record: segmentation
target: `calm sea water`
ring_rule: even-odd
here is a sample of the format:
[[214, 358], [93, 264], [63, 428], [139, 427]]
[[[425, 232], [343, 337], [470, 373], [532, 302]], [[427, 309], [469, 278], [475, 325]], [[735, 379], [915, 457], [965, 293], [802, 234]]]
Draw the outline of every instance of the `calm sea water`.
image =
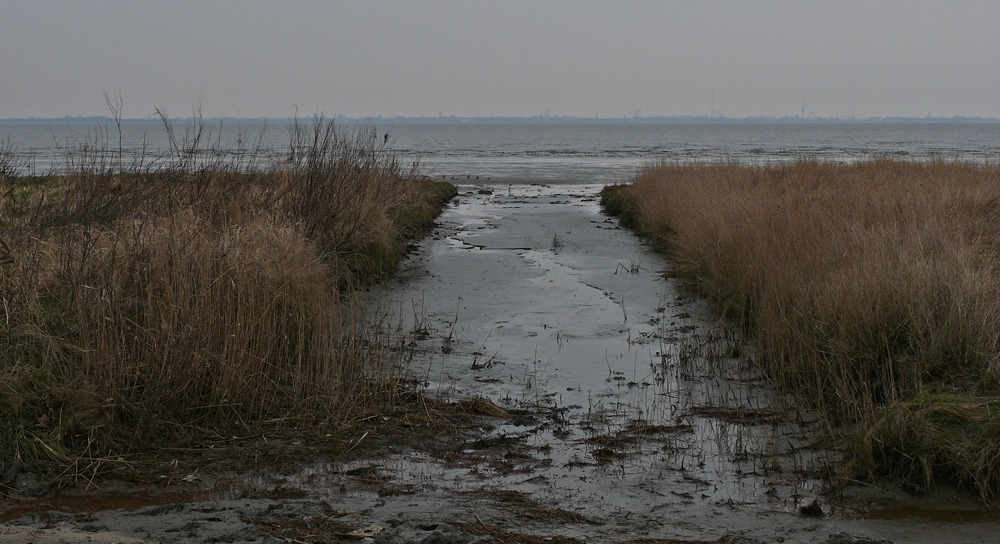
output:
[[[389, 134], [389, 146], [407, 162], [418, 161], [426, 174], [462, 180], [479, 176], [480, 181], [538, 180], [552, 182], [607, 183], [627, 180], [640, 166], [655, 161], [704, 161], [737, 160], [749, 162], [785, 161], [805, 157], [848, 162], [884, 155], [913, 160], [936, 158], [982, 161], [1000, 161], [1000, 123], [717, 123], [488, 123], [380, 123], [373, 127], [380, 135]], [[16, 148], [27, 169], [39, 174], [60, 169], [83, 144], [118, 150], [118, 132], [114, 126], [57, 121], [24, 123], [0, 121], [0, 140]], [[278, 158], [288, 150], [289, 132], [286, 123], [266, 124], [232, 120], [207, 126], [205, 138], [213, 146], [229, 151], [258, 144], [264, 153]], [[163, 155], [169, 148], [166, 132], [158, 122], [126, 122], [122, 132], [122, 146], [130, 157], [145, 153], [147, 160]], [[178, 138], [184, 135], [186, 126], [180, 121], [175, 127]]]

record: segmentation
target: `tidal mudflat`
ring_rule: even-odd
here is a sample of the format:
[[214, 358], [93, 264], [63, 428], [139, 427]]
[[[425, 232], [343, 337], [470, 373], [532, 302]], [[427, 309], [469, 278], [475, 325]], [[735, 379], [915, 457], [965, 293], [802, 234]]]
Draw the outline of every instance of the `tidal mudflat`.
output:
[[479, 409], [475, 427], [427, 438], [428, 447], [417, 447], [409, 439], [384, 439], [350, 462], [322, 462], [242, 480], [198, 474], [191, 484], [203, 494], [179, 504], [39, 516], [31, 513], [4, 526], [0, 538], [56, 542], [89, 536], [95, 541], [337, 541], [354, 536], [380, 542], [687, 542], [989, 542], [1000, 524], [974, 501], [900, 502], [901, 492], [868, 487], [834, 488], [828, 479], [836, 452], [826, 449], [813, 415], [774, 395], [749, 363], [754, 351], [718, 317], [717, 309], [691, 296], [661, 274], [670, 264], [599, 211], [597, 185], [468, 185], [441, 217], [433, 236], [418, 244], [397, 278], [369, 295], [385, 326], [401, 336], [413, 382], [428, 399], [463, 400]]
[[[463, 186], [457, 205], [443, 215], [435, 235], [410, 262], [393, 289], [382, 294], [382, 302], [397, 305], [401, 331], [411, 331], [418, 353], [413, 362], [429, 390], [461, 398], [480, 394], [508, 408], [534, 409], [540, 413], [502, 423], [480, 444], [519, 443], [526, 460], [498, 469], [488, 463], [460, 469], [409, 461], [395, 469], [402, 479], [418, 474], [460, 490], [495, 489], [525, 493], [544, 504], [605, 523], [577, 529], [574, 536], [603, 534], [610, 539], [626, 526], [630, 538], [705, 538], [711, 535], [751, 535], [769, 541], [803, 530], [802, 541], [823, 540], [819, 532], [855, 531], [910, 541], [916, 538], [904, 524], [845, 521], [906, 510], [895, 499], [901, 492], [858, 488], [835, 488], [830, 484], [836, 453], [822, 448], [823, 434], [812, 414], [776, 397], [751, 367], [753, 352], [718, 316], [718, 310], [691, 296], [663, 274], [670, 264], [600, 212], [595, 196], [600, 187], [563, 185]], [[988, 517], [974, 500], [964, 504], [981, 518]], [[965, 526], [974, 542], [976, 527]], [[824, 519], [807, 517], [822, 510]], [[464, 453], [474, 459], [476, 447]]]

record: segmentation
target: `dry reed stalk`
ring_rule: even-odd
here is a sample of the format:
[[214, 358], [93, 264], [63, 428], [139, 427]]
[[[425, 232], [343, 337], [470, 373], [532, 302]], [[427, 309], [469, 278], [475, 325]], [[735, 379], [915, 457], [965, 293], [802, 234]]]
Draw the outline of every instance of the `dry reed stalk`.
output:
[[[878, 427], [887, 410], [936, 392], [991, 396], [999, 390], [1000, 282], [997, 257], [1000, 246], [1000, 166], [934, 161], [923, 163], [877, 160], [847, 166], [808, 161], [771, 166], [658, 164], [644, 169], [630, 186], [607, 189], [604, 202], [673, 255], [676, 272], [755, 335], [760, 364], [777, 386], [821, 409], [834, 426]], [[926, 475], [938, 470], [985, 489], [997, 489], [996, 466], [971, 470], [957, 467], [955, 457], [937, 456], [915, 471]], [[901, 461], [908, 451], [890, 448], [895, 454], [868, 455], [867, 466], [883, 468], [882, 460]], [[980, 451], [1000, 435], [1000, 425], [997, 432], [988, 432], [978, 444]], [[977, 433], [986, 428], [970, 420], [967, 432]]]

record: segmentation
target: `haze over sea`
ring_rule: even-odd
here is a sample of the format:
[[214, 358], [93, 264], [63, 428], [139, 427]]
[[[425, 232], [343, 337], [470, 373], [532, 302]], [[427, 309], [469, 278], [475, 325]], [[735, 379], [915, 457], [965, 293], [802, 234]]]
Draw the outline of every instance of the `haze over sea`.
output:
[[[723, 123], [635, 122], [395, 122], [387, 120], [365, 125], [342, 122], [343, 129], [364, 128], [377, 131], [380, 142], [388, 134], [387, 146], [406, 161], [419, 161], [422, 170], [430, 176], [495, 182], [608, 183], [626, 181], [641, 165], [656, 161], [714, 161], [733, 160], [758, 163], [808, 158], [848, 162], [883, 156], [912, 160], [942, 159], [981, 162], [1000, 160], [1000, 123], [926, 122], [727, 122]], [[119, 151], [118, 128], [112, 123], [54, 121], [0, 121], [0, 140], [22, 157], [29, 173], [41, 174], [63, 170], [66, 160], [85, 145]], [[278, 158], [288, 153], [289, 124], [281, 121], [206, 121], [201, 147], [220, 149], [227, 153], [259, 147], [261, 153]], [[167, 133], [158, 121], [124, 121], [121, 142], [126, 157], [134, 157], [144, 152], [148, 162], [169, 152]], [[179, 139], [193, 126], [180, 120], [173, 126]]]

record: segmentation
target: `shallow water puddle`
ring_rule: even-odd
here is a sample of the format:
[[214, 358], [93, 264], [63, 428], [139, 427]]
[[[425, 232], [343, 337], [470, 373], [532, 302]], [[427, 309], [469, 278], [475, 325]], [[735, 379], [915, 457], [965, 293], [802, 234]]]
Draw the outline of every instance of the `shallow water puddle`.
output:
[[490, 488], [519, 491], [562, 508], [600, 517], [616, 510], [654, 517], [674, 513], [748, 507], [756, 511], [791, 512], [816, 499], [828, 510], [821, 495], [826, 452], [809, 449], [817, 436], [807, 423], [811, 417], [777, 404], [747, 362], [750, 350], [728, 335], [707, 304], [679, 291], [675, 283], [661, 275], [667, 263], [599, 211], [596, 186], [535, 185], [485, 189], [480, 186], [462, 187], [458, 203], [441, 216], [437, 235], [409, 260], [398, 280], [380, 294], [383, 306], [402, 307], [399, 331], [420, 331], [411, 344], [418, 346], [414, 366], [431, 392], [457, 398], [481, 394], [508, 408], [525, 408], [539, 412], [528, 421], [502, 424], [483, 440], [505, 441], [503, 455], [516, 460], [503, 466], [474, 446], [462, 453], [467, 458], [450, 463], [414, 456], [391, 460], [381, 465], [398, 482], [439, 486], [458, 491]]
[[[597, 186], [462, 186], [458, 203], [442, 215], [435, 240], [428, 241], [380, 296], [403, 310], [399, 332], [416, 331], [414, 368], [431, 392], [457, 399], [481, 394], [510, 409], [526, 408], [536, 414], [504, 422], [482, 439], [444, 460], [421, 455], [400, 456], [378, 464], [399, 486], [460, 493], [517, 492], [556, 509], [635, 528], [662, 526], [669, 519], [676, 536], [686, 527], [701, 535], [707, 526], [739, 533], [777, 524], [807, 532], [820, 526], [807, 507], [815, 500], [825, 516], [822, 527], [858, 528], [898, 539], [915, 520], [986, 521], [996, 517], [981, 513], [923, 515], [921, 508], [882, 508], [887, 493], [858, 494], [849, 510], [826, 499], [832, 454], [822, 449], [814, 415], [779, 400], [752, 368], [752, 348], [741, 344], [704, 301], [696, 299], [661, 274], [668, 263], [599, 211]], [[874, 517], [884, 511], [886, 521], [850, 521], [851, 515]], [[942, 529], [925, 528], [930, 539]]]

